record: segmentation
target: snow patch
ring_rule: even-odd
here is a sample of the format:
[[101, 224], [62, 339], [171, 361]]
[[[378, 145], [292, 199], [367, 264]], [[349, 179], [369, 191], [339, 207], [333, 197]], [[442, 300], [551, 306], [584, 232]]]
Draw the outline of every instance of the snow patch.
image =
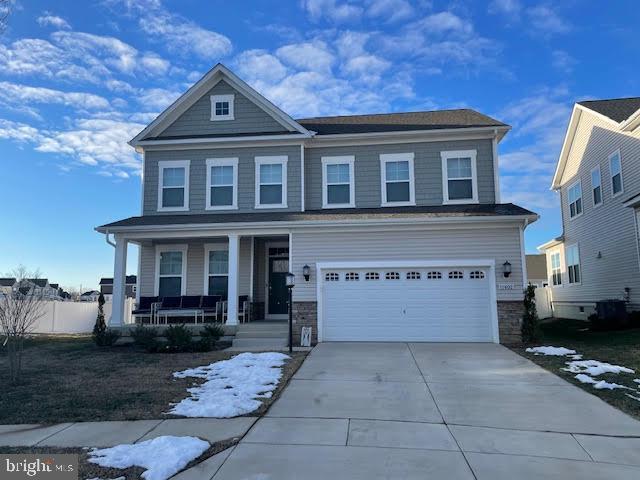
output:
[[583, 359], [583, 355], [581, 354], [576, 354], [574, 355], [569, 355], [569, 359], [570, 358], [573, 360], [581, 360]]
[[633, 399], [637, 401], [640, 401], [640, 397], [626, 393], [625, 395], [628, 397]]
[[281, 353], [268, 352], [264, 353], [243, 353], [228, 360], [216, 362], [209, 365], [174, 373], [174, 377], [179, 378], [191, 377], [205, 379], [204, 383], [188, 389], [189, 397], [174, 405], [168, 413], [189, 417], [203, 417], [226, 418], [238, 416], [252, 412], [259, 408], [261, 403], [258, 399], [271, 397], [282, 375], [282, 366], [290, 357]]
[[598, 376], [607, 373], [612, 373], [616, 374], [623, 373], [635, 373], [634, 370], [621, 366], [613, 365], [605, 362], [601, 362], [594, 360], [585, 360], [583, 361], [575, 361], [567, 362], [568, 368], [563, 368], [563, 370], [572, 373], [585, 373], [592, 376]]
[[640, 379], [634, 379], [633, 381], [636, 383], [640, 384]]
[[612, 390], [617, 389], [623, 389], [634, 390], [628, 387], [614, 383], [610, 383], [603, 380], [598, 381], [594, 379], [590, 376], [585, 374], [579, 374], [574, 377], [582, 383], [593, 384], [594, 388], [599, 390], [606, 389]]
[[568, 349], [564, 347], [541, 346], [539, 347], [526, 348], [526, 352], [533, 353], [537, 355], [562, 356], [572, 354], [576, 354], [575, 350]]
[[193, 437], [160, 436], [156, 438], [136, 444], [123, 444], [109, 448], [92, 450], [89, 454], [88, 461], [103, 467], [123, 469], [135, 466], [141, 467], [147, 470], [140, 476], [146, 480], [165, 480], [171, 477], [184, 468], [189, 462], [203, 454], [211, 445], [206, 441]]

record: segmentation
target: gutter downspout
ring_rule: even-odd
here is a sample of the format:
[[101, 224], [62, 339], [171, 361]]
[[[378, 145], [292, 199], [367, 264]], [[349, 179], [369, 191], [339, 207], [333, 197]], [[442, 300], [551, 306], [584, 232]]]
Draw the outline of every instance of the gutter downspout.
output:
[[528, 276], [526, 264], [526, 257], [524, 239], [524, 231], [528, 225], [528, 219], [525, 218], [523, 225], [519, 227], [520, 232], [521, 253], [521, 257], [523, 281], [523, 290], [526, 290], [528, 283]]
[[105, 239], [106, 243], [110, 245], [115, 248], [116, 247], [116, 243], [114, 241], [110, 240], [109, 236], [110, 234], [108, 230], [105, 233]]

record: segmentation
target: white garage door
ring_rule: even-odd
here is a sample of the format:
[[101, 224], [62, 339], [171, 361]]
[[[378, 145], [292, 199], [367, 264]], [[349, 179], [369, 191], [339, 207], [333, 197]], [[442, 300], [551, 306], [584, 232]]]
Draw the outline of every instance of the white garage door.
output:
[[443, 268], [405, 268], [329, 269], [322, 270], [323, 292], [322, 341], [400, 341], [493, 342], [492, 312], [489, 269], [485, 267], [447, 267]]

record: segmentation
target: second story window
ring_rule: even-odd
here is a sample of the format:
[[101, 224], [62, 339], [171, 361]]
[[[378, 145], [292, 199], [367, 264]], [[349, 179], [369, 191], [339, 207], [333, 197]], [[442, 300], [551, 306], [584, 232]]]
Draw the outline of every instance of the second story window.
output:
[[551, 271], [552, 275], [551, 282], [553, 286], [557, 286], [562, 284], [561, 269], [561, 265], [560, 252], [556, 252], [551, 254]]
[[602, 202], [602, 194], [601, 175], [601, 171], [599, 165], [591, 171], [592, 194], [592, 198], [594, 206], [599, 206]]
[[255, 173], [255, 208], [287, 208], [287, 156], [255, 157], [256, 168]]
[[384, 154], [380, 155], [381, 169], [381, 188], [382, 206], [392, 206], [415, 205], [414, 164], [414, 153], [403, 153], [401, 154]]
[[322, 157], [323, 193], [323, 208], [355, 207], [354, 174], [354, 156], [342, 156], [340, 157]]
[[609, 162], [611, 181], [612, 196], [614, 197], [618, 195], [623, 192], [623, 183], [621, 166], [621, 162], [620, 151], [618, 150], [609, 156]]
[[582, 197], [581, 182], [579, 181], [571, 185], [568, 189], [568, 197], [570, 218], [573, 218], [582, 214], [583, 209], [582, 206]]
[[188, 210], [189, 188], [189, 161], [159, 161], [158, 192], [158, 211], [183, 211]]
[[238, 158], [221, 158], [217, 159], [207, 159], [206, 163], [207, 167], [207, 180], [206, 209], [210, 210], [237, 209], [237, 198]]
[[443, 203], [447, 204], [464, 203], [478, 203], [476, 164], [476, 158], [477, 152], [474, 150], [467, 151], [447, 151], [441, 152], [443, 179]]
[[234, 94], [228, 95], [213, 95], [210, 97], [211, 103], [211, 121], [234, 120]]

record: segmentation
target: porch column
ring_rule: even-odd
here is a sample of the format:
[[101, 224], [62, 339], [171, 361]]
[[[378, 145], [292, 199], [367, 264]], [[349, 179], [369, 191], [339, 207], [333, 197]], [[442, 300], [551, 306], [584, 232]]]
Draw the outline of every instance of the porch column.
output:
[[109, 321], [109, 326], [114, 327], [122, 326], [124, 322], [124, 313], [126, 276], [127, 248], [128, 244], [127, 240], [116, 234], [115, 240], [114, 271], [112, 305], [112, 312]]
[[232, 325], [238, 325], [238, 302], [239, 280], [239, 236], [236, 234], [232, 234], [228, 236], [228, 294], [227, 317], [227, 324]]

